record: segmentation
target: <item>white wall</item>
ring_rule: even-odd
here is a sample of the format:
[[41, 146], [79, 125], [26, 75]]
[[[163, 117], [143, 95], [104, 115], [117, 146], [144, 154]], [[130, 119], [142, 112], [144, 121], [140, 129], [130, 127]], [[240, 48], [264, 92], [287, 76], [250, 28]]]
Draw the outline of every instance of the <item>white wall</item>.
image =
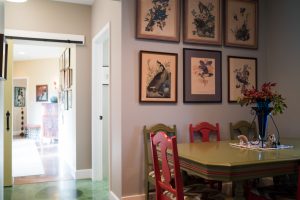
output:
[[[77, 89], [76, 80], [76, 68], [73, 66], [76, 66], [76, 47], [72, 47], [71, 50], [71, 54], [70, 58], [71, 62], [71, 66], [73, 75], [73, 82], [72, 86], [68, 90], [68, 91], [72, 91], [72, 107], [67, 110], [64, 109], [64, 105], [60, 104], [59, 126], [60, 130], [59, 131], [60, 137], [59, 135], [60, 145], [60, 151], [62, 154], [64, 159], [67, 163], [71, 170], [71, 173], [75, 179], [76, 173], [75, 175], [76, 165], [76, 137], [77, 139], [76, 132], [76, 106], [76, 87]], [[67, 100], [65, 96], [65, 101]]]
[[[195, 123], [201, 121], [219, 122], [221, 131], [221, 139], [229, 139], [229, 123], [243, 119], [248, 120], [252, 119], [249, 108], [241, 108], [238, 104], [228, 104], [228, 90], [227, 55], [254, 57], [258, 58], [258, 83], [263, 82], [266, 75], [266, 46], [265, 42], [266, 34], [265, 6], [265, 2], [260, 0], [259, 25], [259, 46], [258, 50], [251, 50], [239, 48], [219, 47], [199, 45], [190, 45], [181, 43], [175, 43], [144, 40], [135, 38], [136, 13], [135, 0], [127, 0], [122, 6], [122, 70], [122, 100], [122, 196], [126, 196], [144, 193], [144, 176], [143, 135], [142, 133], [143, 125], [149, 126], [160, 122], [170, 125], [176, 124], [178, 131], [178, 142], [188, 142], [188, 127], [189, 123]], [[222, 50], [222, 103], [214, 104], [205, 103], [191, 104], [183, 104], [183, 48], [189, 48], [215, 50]], [[167, 52], [178, 54], [178, 104], [139, 104], [139, 50]]]
[[72, 106], [76, 107], [76, 121], [81, 123], [76, 123], [76, 144], [73, 145], [76, 147], [76, 169], [91, 169], [91, 128], [90, 123], [91, 119], [90, 115], [91, 111], [91, 49], [91, 6], [86, 5], [72, 4], [47, 0], [31, 0], [23, 4], [10, 3], [6, 2], [5, 5], [6, 10], [5, 17], [5, 28], [32, 31], [80, 35], [85, 35], [85, 45], [76, 47], [76, 79], [77, 83], [76, 90], [77, 90], [76, 95], [77, 102]]
[[54, 86], [54, 82], [58, 83], [59, 79], [59, 63], [58, 59], [47, 59], [24, 61], [15, 61], [14, 64], [13, 74], [13, 78], [22, 77], [26, 77], [28, 80], [28, 87], [26, 88], [27, 98], [26, 104], [27, 112], [27, 124], [42, 125], [42, 120], [43, 110], [42, 103], [46, 102], [36, 102], [36, 85], [48, 85], [48, 101], [49, 103], [52, 96], [56, 96], [59, 94], [55, 90]]
[[110, 155], [111, 159], [110, 172], [110, 189], [114, 194], [120, 198], [122, 195], [122, 177], [121, 173], [122, 165], [121, 160], [122, 152], [121, 154], [122, 136], [122, 113], [121, 104], [122, 100], [121, 89], [122, 69], [123, 65], [121, 62], [121, 33], [122, 35], [121, 26], [121, 1], [101, 0], [102, 1], [96, 0], [92, 8], [92, 34], [93, 38], [109, 21], [111, 26], [111, 31], [110, 40], [111, 38], [110, 49], [110, 68], [111, 72], [110, 77], [111, 81], [110, 90], [110, 100], [111, 98], [110, 107], [110, 141]]
[[300, 14], [299, 10], [300, 6], [300, 1], [290, 0], [281, 1], [279, 0], [267, 0], [267, 21], [268, 19], [267, 28], [267, 55], [268, 65], [267, 72], [269, 81], [276, 82], [278, 83], [277, 90], [285, 97], [288, 108], [282, 115], [274, 116], [274, 119], [280, 131], [281, 137], [295, 137], [299, 138], [300, 127], [298, 126], [300, 109], [299, 103], [300, 95], [299, 81], [300, 67], [299, 53], [300, 51], [300, 41], [299, 37], [300, 33], [300, 26], [299, 24]]

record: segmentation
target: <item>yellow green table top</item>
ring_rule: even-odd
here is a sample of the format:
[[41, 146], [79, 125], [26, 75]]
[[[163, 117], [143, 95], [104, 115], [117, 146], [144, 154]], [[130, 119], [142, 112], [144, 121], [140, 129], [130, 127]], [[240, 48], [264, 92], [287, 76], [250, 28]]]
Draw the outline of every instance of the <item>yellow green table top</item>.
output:
[[293, 148], [289, 149], [267, 150], [263, 150], [243, 149], [230, 146], [230, 143], [237, 142], [239, 141], [225, 141], [201, 143], [188, 143], [178, 144], [178, 151], [180, 162], [182, 168], [208, 179], [213, 179], [226, 181], [241, 180], [252, 178], [284, 174], [295, 173], [297, 169], [298, 163], [300, 160], [300, 139], [281, 139], [280, 144], [293, 145]]

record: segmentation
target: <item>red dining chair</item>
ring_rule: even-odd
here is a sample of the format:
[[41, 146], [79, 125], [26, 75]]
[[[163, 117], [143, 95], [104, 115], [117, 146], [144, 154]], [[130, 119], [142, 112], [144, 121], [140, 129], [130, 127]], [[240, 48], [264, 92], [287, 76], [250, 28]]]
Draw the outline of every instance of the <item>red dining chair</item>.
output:
[[[203, 142], [208, 142], [210, 141], [210, 137], [211, 135], [215, 135], [216, 137], [216, 141], [220, 141], [220, 136], [219, 125], [217, 122], [215, 126], [207, 122], [200, 122], [202, 123], [198, 123], [195, 127], [191, 124], [190, 123], [189, 129], [190, 139], [190, 143], [194, 143], [195, 141], [195, 136], [196, 134], [200, 134], [202, 143]], [[220, 181], [205, 180], [206, 183], [210, 184], [211, 187], [214, 187], [215, 184], [219, 185], [217, 187], [220, 192], [222, 189], [222, 182]]]
[[151, 126], [147, 126], [145, 125], [143, 129], [144, 140], [145, 168], [145, 188], [146, 200], [147, 200], [151, 199], [150, 194], [155, 188], [155, 176], [153, 168], [153, 164], [151, 154], [151, 140], [150, 136], [151, 132], [156, 133], [162, 131], [166, 133], [167, 133], [168, 137], [176, 136], [177, 134], [177, 130], [176, 125], [170, 126], [161, 123]]
[[199, 123], [195, 126], [194, 127], [191, 123], [189, 127], [190, 141], [192, 143], [194, 143], [195, 139], [195, 134], [200, 134], [202, 138], [201, 141], [204, 142], [209, 142], [210, 140], [210, 135], [215, 134], [216, 136], [216, 141], [220, 141], [220, 136], [219, 125], [217, 122], [215, 126], [207, 122], [202, 122], [200, 123]]
[[[187, 198], [190, 200], [203, 199], [218, 199], [220, 200], [225, 199], [225, 195], [221, 193], [217, 190], [209, 188], [202, 184], [191, 185], [187, 187], [183, 187], [183, 183], [180, 171], [180, 167], [177, 146], [176, 136], [169, 138], [166, 133], [161, 131], [157, 133], [151, 133], [151, 149], [153, 161], [153, 166], [155, 174], [156, 200], [169, 200], [174, 199], [179, 200], [183, 200]], [[171, 176], [172, 169], [174, 172], [174, 176]]]

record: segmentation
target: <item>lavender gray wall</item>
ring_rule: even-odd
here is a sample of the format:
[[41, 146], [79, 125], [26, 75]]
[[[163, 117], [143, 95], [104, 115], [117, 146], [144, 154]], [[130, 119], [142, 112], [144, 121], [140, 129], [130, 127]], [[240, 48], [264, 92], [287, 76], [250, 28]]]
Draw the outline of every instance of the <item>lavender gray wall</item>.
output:
[[300, 25], [299, 21], [300, 17], [300, 1], [292, 0], [287, 0], [283, 1], [279, 0], [268, 0], [267, 3], [267, 54], [267, 72], [268, 80], [278, 83], [278, 90], [286, 99], [288, 106], [288, 108], [284, 114], [274, 117], [277, 125], [280, 131], [281, 137], [299, 137], [300, 131], [300, 127], [298, 126], [300, 109], [299, 105], [300, 93], [299, 81], [300, 67], [300, 61], [299, 57], [300, 47]]
[[[255, 57], [258, 59], [258, 79], [259, 83], [265, 80], [266, 74], [266, 32], [265, 1], [260, 1], [259, 26], [259, 46], [258, 50], [250, 50], [239, 48], [231, 48], [197, 45], [190, 45], [179, 43], [160, 42], [156, 41], [139, 40], [135, 39], [135, 4], [136, 0], [127, 0], [122, 5], [122, 99], [122, 112], [123, 114], [122, 121], [122, 196], [125, 196], [144, 193], [143, 176], [144, 175], [143, 138], [142, 131], [143, 125], [152, 125], [159, 122], [171, 125], [176, 123], [178, 130], [178, 142], [188, 142], [188, 124], [205, 120], [214, 123], [219, 121], [221, 129], [221, 139], [229, 139], [229, 122], [242, 119], [249, 120], [252, 118], [249, 112], [249, 108], [241, 108], [238, 104], [228, 104], [227, 85], [227, 55]], [[183, 104], [183, 62], [182, 60], [183, 48], [188, 48], [218, 50], [222, 51], [222, 103], [216, 104], [201, 103], [197, 104]], [[155, 105], [139, 103], [139, 50], [160, 51], [165, 52], [178, 53], [178, 104], [159, 104]]]

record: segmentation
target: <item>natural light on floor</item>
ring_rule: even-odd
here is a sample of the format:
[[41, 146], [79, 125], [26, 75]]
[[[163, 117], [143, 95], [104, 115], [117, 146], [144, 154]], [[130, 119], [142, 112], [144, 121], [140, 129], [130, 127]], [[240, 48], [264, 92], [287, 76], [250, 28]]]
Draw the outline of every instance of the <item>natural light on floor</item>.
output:
[[34, 140], [26, 139], [27, 140], [21, 139], [15, 139], [13, 142], [13, 169], [12, 174], [13, 172], [13, 177], [29, 176], [36, 175], [45, 174], [44, 170], [43, 165]]

